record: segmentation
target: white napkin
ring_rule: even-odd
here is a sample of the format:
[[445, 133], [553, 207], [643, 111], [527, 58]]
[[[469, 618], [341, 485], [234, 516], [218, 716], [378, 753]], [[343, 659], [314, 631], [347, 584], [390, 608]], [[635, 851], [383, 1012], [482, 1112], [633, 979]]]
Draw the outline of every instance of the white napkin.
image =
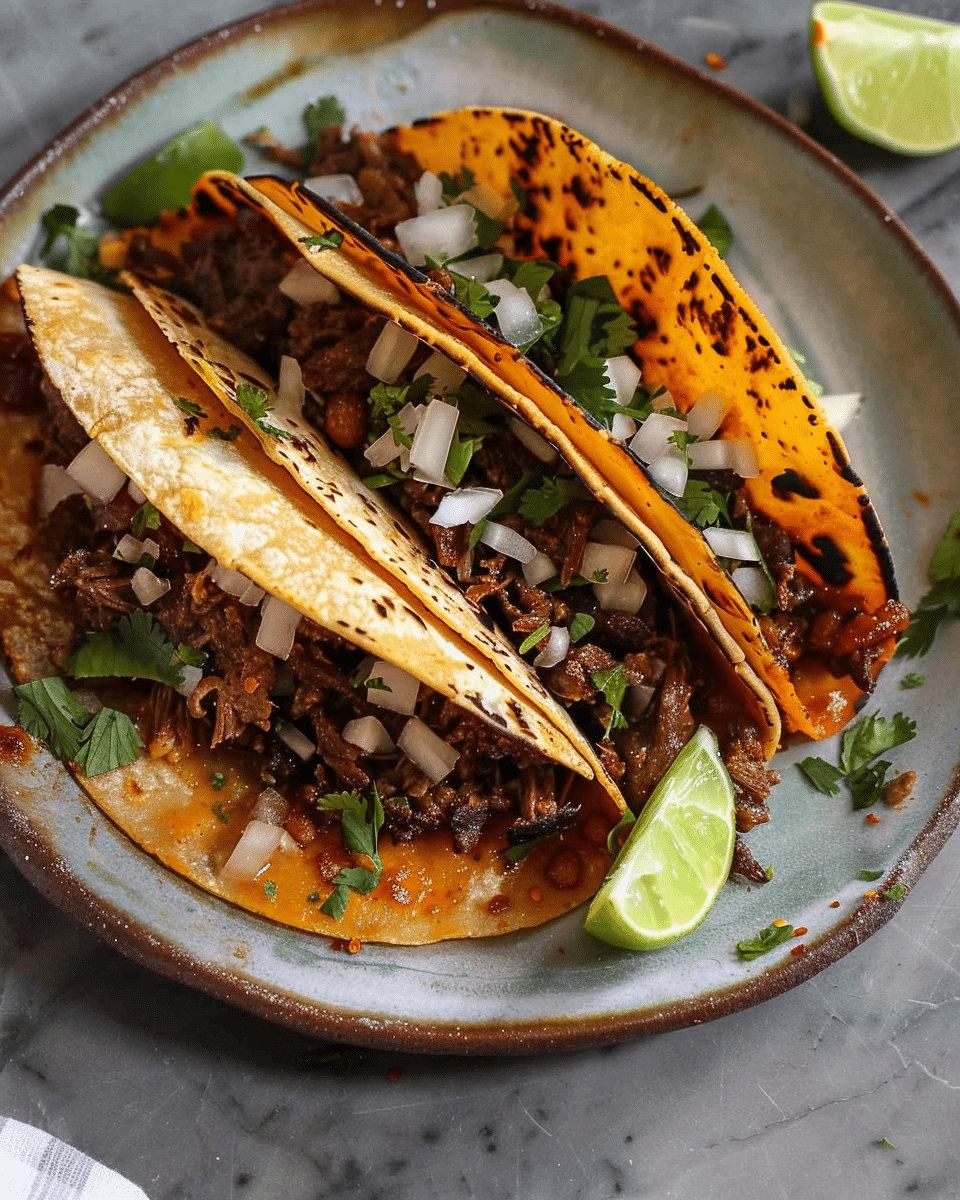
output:
[[0, 1195], [5, 1200], [30, 1200], [41, 1197], [45, 1200], [147, 1200], [145, 1193], [131, 1182], [60, 1140], [38, 1129], [9, 1118], [0, 1117]]

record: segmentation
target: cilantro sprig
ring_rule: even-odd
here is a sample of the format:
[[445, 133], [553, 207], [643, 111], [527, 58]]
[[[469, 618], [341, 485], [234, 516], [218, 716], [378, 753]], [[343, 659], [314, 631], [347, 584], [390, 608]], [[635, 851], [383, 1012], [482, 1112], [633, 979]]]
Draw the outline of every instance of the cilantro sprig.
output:
[[947, 619], [960, 617], [960, 510], [951, 517], [930, 561], [929, 572], [933, 585], [922, 597], [912, 614], [910, 624], [900, 640], [896, 653], [900, 657], [917, 657], [927, 653], [931, 648], [940, 628]]
[[75, 762], [86, 777], [93, 777], [135, 761], [143, 744], [130, 718], [120, 711], [105, 707], [94, 715], [70, 693], [62, 677], [52, 676], [14, 687], [18, 702], [18, 724], [33, 736], [46, 743], [54, 756], [62, 761]]
[[321, 911], [339, 921], [345, 912], [351, 891], [366, 895], [378, 885], [382, 872], [382, 862], [378, 848], [379, 834], [384, 822], [384, 807], [374, 784], [367, 798], [355, 791], [328, 794], [319, 798], [317, 805], [322, 810], [332, 810], [341, 812], [342, 836], [345, 848], [352, 853], [366, 858], [374, 866], [355, 866], [341, 869], [333, 879], [334, 889], [321, 907]]
[[145, 610], [138, 609], [124, 615], [109, 630], [87, 632], [85, 641], [72, 652], [67, 663], [67, 672], [76, 679], [110, 677], [155, 680], [176, 688], [183, 683], [183, 660], [158, 623]]
[[609, 712], [604, 736], [608, 738], [612, 729], [627, 728], [627, 722], [622, 712], [622, 707], [628, 682], [624, 665], [620, 663], [614, 667], [590, 674], [591, 678], [596, 687], [601, 691], [609, 708]]
[[332, 125], [342, 125], [347, 115], [335, 96], [329, 95], [319, 98], [306, 106], [302, 114], [302, 122], [307, 138], [307, 142], [303, 150], [304, 158], [309, 168], [315, 159], [319, 140], [324, 130]]
[[892, 763], [878, 756], [914, 739], [916, 732], [916, 722], [897, 712], [891, 720], [875, 714], [861, 718], [846, 730], [842, 738], [838, 765], [812, 755], [798, 763], [798, 767], [818, 791], [829, 796], [837, 795], [843, 782], [848, 785], [854, 810], [861, 810], [872, 806], [880, 797]]

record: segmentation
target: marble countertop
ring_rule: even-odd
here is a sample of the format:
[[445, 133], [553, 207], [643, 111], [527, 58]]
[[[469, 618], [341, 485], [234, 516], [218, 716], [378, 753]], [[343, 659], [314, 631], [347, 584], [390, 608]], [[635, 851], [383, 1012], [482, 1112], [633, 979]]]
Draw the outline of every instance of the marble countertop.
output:
[[[702, 1026], [589, 1051], [513, 1060], [432, 1058], [322, 1046], [142, 970], [69, 921], [31, 889], [8, 860], [0, 860], [3, 981], [0, 996], [0, 1113], [48, 1130], [139, 1184], [151, 1199], [260, 1200], [335, 1197], [392, 1200], [600, 1200], [674, 1197], [719, 1200], [747, 1194], [786, 1198], [843, 1195], [846, 1200], [960, 1196], [960, 1038], [960, 840], [952, 839], [894, 918], [857, 950], [785, 995]], [[806, 52], [806, 0], [582, 0], [576, 7], [617, 24], [701, 68], [710, 50], [726, 59], [725, 81], [796, 119], [858, 173], [906, 222], [952, 285], [960, 293], [960, 151], [931, 159], [899, 159], [852, 140], [835, 126], [820, 100]], [[256, 10], [255, 0], [168, 0], [0, 0], [0, 180], [9, 176], [89, 103], [154, 58], [209, 29]], [[896, 6], [960, 21], [960, 0], [929, 0]]]

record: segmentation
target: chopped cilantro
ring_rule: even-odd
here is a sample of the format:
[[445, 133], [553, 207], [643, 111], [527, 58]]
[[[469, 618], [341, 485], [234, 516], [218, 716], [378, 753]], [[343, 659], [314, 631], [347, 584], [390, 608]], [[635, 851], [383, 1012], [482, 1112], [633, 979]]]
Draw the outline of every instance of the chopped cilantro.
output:
[[206, 651], [194, 648], [185, 643], [181, 642], [176, 649], [176, 655], [184, 664], [199, 667], [203, 665], [207, 657]]
[[596, 623], [595, 617], [587, 613], [578, 612], [574, 614], [570, 622], [569, 627], [571, 642], [575, 644], [582, 640], [594, 627]]
[[930, 561], [929, 572], [933, 585], [922, 597], [913, 612], [910, 624], [901, 639], [896, 652], [899, 657], [916, 657], [929, 652], [940, 626], [948, 619], [960, 617], [960, 510], [951, 517]]
[[334, 95], [327, 95], [319, 98], [306, 106], [302, 114], [302, 121], [308, 140], [303, 152], [308, 167], [313, 163], [317, 150], [318, 142], [324, 129], [334, 125], [342, 125], [345, 120], [346, 113]]
[[537, 645], [547, 637], [550, 631], [550, 625], [544, 624], [528, 635], [523, 641], [518, 648], [518, 653], [522, 655]]
[[339, 920], [345, 911], [351, 890], [364, 895], [378, 885], [382, 870], [382, 863], [378, 850], [378, 836], [384, 820], [383, 807], [375, 784], [368, 799], [356, 792], [332, 793], [319, 798], [317, 804], [320, 809], [340, 811], [343, 842], [347, 850], [354, 854], [363, 855], [373, 863], [373, 869], [362, 867], [343, 868], [333, 879], [334, 889], [320, 909], [325, 913]]
[[627, 678], [624, 666], [621, 662], [614, 667], [590, 674], [592, 681], [601, 691], [610, 709], [604, 736], [608, 738], [612, 729], [624, 728], [628, 725], [621, 710], [627, 687]]
[[608, 582], [608, 572], [607, 568], [599, 568], [592, 572], [589, 578], [589, 582], [597, 584], [602, 584]]
[[142, 539], [146, 530], [158, 530], [160, 523], [160, 513], [151, 503], [145, 502], [137, 511], [131, 521], [131, 531], [136, 538]]
[[270, 403], [267, 393], [261, 388], [245, 381], [239, 384], [236, 390], [236, 400], [245, 413], [250, 416], [257, 428], [268, 435], [282, 439], [291, 437], [288, 431], [282, 430], [270, 424], [266, 419], [273, 407]]
[[176, 651], [160, 625], [143, 609], [121, 616], [114, 626], [105, 631], [87, 632], [85, 642], [74, 650], [68, 659], [67, 670], [74, 678], [117, 676], [134, 679], [151, 679], [176, 688], [183, 683], [182, 669], [178, 664]]
[[841, 781], [846, 781], [850, 790], [854, 811], [872, 806], [880, 797], [891, 763], [886, 760], [877, 760], [879, 755], [913, 739], [916, 734], [916, 722], [908, 718], [902, 713], [897, 713], [891, 720], [874, 714], [861, 718], [846, 730], [842, 738], [838, 767], [818, 757], [808, 757], [797, 765], [816, 788], [824, 794], [834, 795], [838, 793]]
[[239, 436], [242, 431], [240, 425], [232, 424], [226, 429], [219, 427], [212, 427], [206, 430], [206, 436], [219, 440], [227, 442], [232, 442]]
[[926, 681], [925, 676], [911, 672], [904, 676], [900, 685], [903, 689], [915, 689], [924, 685]]
[[300, 237], [298, 241], [310, 249], [337, 249], [343, 244], [343, 234], [338, 230], [331, 228], [322, 233], [308, 236]]
[[455, 487], [460, 484], [475, 453], [482, 444], [482, 437], [461, 437], [458, 432], [453, 438], [444, 469], [444, 475]]
[[539, 482], [543, 478], [541, 469], [533, 469], [525, 473], [504, 495], [488, 515], [490, 519], [497, 520], [504, 516], [517, 511], [521, 499], [532, 485]]
[[206, 418], [207, 414], [202, 407], [183, 396], [175, 395], [173, 398], [176, 407], [190, 417], [197, 418]]
[[733, 243], [734, 237], [731, 226], [722, 212], [715, 204], [711, 204], [697, 223], [698, 227], [717, 252], [721, 258], [725, 257]]
[[525, 289], [536, 305], [543, 288], [560, 268], [557, 264], [548, 260], [532, 260], [520, 262], [512, 273], [511, 281], [516, 287]]
[[189, 539], [184, 539], [182, 546], [183, 553], [204, 553], [201, 547]]
[[881, 877], [883, 873], [882, 870], [861, 869], [857, 874], [858, 881], [871, 882], [875, 881]]
[[889, 900], [901, 900], [907, 893], [907, 887], [902, 884], [896, 884], [881, 892], [881, 898]]
[[272, 901], [276, 899], [278, 890], [278, 886], [276, 882], [267, 879], [264, 883], [264, 893], [267, 898]]
[[891, 1150], [896, 1150], [897, 1146], [892, 1143], [885, 1137], [878, 1139], [877, 1144], [878, 1147]]
[[491, 294], [485, 284], [479, 281], [465, 277], [457, 272], [455, 264], [451, 264], [449, 268], [456, 298], [461, 304], [483, 321], [493, 313], [500, 298]]
[[225, 773], [221, 771], [215, 771], [211, 777], [211, 786], [216, 790], [222, 790], [226, 784], [227, 780], [227, 777]]
[[701, 528], [714, 525], [722, 521], [724, 525], [729, 525], [728, 497], [708, 485], [705, 481], [689, 477], [683, 495], [673, 501], [689, 522]]
[[393, 691], [379, 676], [360, 681], [367, 689], [388, 692]]
[[227, 824], [229, 821], [229, 817], [221, 801], [217, 799], [211, 807], [214, 814], [222, 824]]
[[766, 953], [787, 941], [794, 934], [794, 927], [789, 924], [771, 924], [760, 931], [755, 937], [737, 942], [737, 956], [744, 961], [750, 961]]
[[533, 526], [540, 527], [570, 501], [589, 498], [586, 491], [578, 480], [562, 478], [544, 477], [537, 487], [527, 489], [522, 494], [518, 508], [519, 513]]
[[463, 165], [454, 175], [444, 171], [439, 172], [443, 200], [448, 203], [458, 198], [463, 192], [468, 190], [476, 184], [475, 175], [469, 167]]

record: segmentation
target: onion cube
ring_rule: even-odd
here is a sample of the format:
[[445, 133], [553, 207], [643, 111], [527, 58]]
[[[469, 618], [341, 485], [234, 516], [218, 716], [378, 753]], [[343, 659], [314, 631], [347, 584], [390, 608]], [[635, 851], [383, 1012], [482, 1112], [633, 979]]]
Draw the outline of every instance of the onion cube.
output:
[[[371, 666], [367, 677], [367, 700], [377, 706], [409, 716], [414, 712], [419, 691], [420, 683], [415, 677], [393, 664], [377, 659]], [[371, 686], [370, 681], [377, 681], [378, 686]]]
[[432, 399], [421, 416], [410, 449], [410, 464], [431, 478], [441, 480], [459, 417], [458, 408], [439, 399]]
[[85, 445], [66, 468], [67, 473], [78, 483], [83, 490], [98, 500], [105, 503], [113, 499], [127, 481], [127, 475], [118, 467], [95, 439]]
[[395, 749], [394, 743], [382, 722], [375, 716], [370, 715], [348, 721], [341, 732], [342, 739], [361, 748], [366, 754], [377, 755], [387, 754]]
[[254, 819], [247, 824], [234, 850], [219, 873], [221, 878], [241, 880], [255, 878], [279, 847], [283, 830], [281, 826]]
[[594, 580], [595, 576], [600, 576], [600, 582], [611, 584], [624, 582], [635, 562], [636, 550], [626, 546], [610, 543], [588, 541], [585, 545], [579, 574], [589, 580]]
[[131, 587], [139, 602], [144, 607], [148, 607], [171, 589], [171, 581], [160, 578], [146, 567], [140, 567], [134, 572], [131, 582]]
[[278, 286], [279, 290], [300, 307], [315, 303], [338, 304], [340, 300], [339, 291], [331, 281], [317, 271], [307, 260], [300, 258], [281, 280]]
[[486, 182], [481, 181], [461, 193], [458, 197], [458, 202], [471, 205], [493, 220], [499, 221], [504, 220], [511, 210], [511, 203]]
[[221, 590], [230, 595], [238, 598], [242, 596], [250, 585], [251, 581], [240, 572], [213, 561], [207, 568], [210, 578]]
[[304, 762], [309, 761], [316, 752], [316, 746], [303, 732], [290, 722], [282, 721], [276, 727], [277, 737], [295, 754]]
[[255, 640], [258, 647], [284, 661], [288, 658], [294, 642], [296, 631], [300, 618], [300, 613], [289, 604], [275, 596], [267, 595], [261, 609], [261, 620]]
[[555, 461], [558, 456], [557, 451], [548, 440], [518, 417], [510, 416], [508, 423], [510, 428], [519, 441], [538, 459], [543, 462], [548, 463]]
[[742, 478], [755, 478], [759, 473], [756, 453], [751, 443], [743, 439], [734, 438], [716, 439], [690, 443], [686, 449], [692, 465], [697, 470], [732, 470]]
[[712, 438], [719, 428], [729, 408], [729, 403], [718, 391], [711, 389], [703, 394], [694, 404], [686, 415], [689, 432], [701, 440]]
[[837, 431], [842, 432], [855, 416], [863, 397], [861, 393], [837, 393], [820, 395], [818, 402], [825, 412], [830, 423]]
[[203, 675], [203, 669], [199, 666], [190, 664], [186, 664], [181, 667], [182, 682], [176, 689], [177, 693], [187, 698], [191, 696]]
[[449, 271], [465, 279], [486, 283], [496, 278], [502, 269], [504, 258], [503, 254], [498, 252], [492, 252], [487, 254], [451, 263], [446, 264]]
[[704, 537], [717, 557], [749, 562], [759, 561], [760, 555], [755, 539], [750, 531], [711, 527], [703, 530]]
[[431, 518], [429, 523], [445, 528], [451, 528], [466, 524], [476, 524], [485, 517], [503, 497], [503, 490], [487, 488], [462, 488], [444, 496]]
[[682, 496], [686, 487], [688, 475], [688, 464], [686, 455], [675, 446], [670, 446], [667, 451], [648, 464], [648, 471], [652, 481], [670, 495]]
[[540, 334], [542, 328], [535, 304], [527, 291], [504, 279], [496, 279], [489, 282], [487, 288], [490, 293], [499, 297], [499, 302], [493, 313], [503, 338], [512, 345], [519, 346], [536, 339]]
[[495, 551], [524, 564], [529, 563], [537, 554], [536, 547], [528, 540], [508, 526], [492, 521], [487, 521], [478, 539]]
[[478, 240], [474, 208], [465, 204], [456, 204], [401, 221], [394, 229], [404, 256], [414, 265], [424, 266], [428, 257], [437, 260], [456, 258], [478, 245]]
[[571, 637], [569, 629], [563, 626], [552, 626], [541, 650], [532, 662], [535, 667], [541, 669], [548, 669], [559, 664], [566, 656], [569, 649]]
[[617, 403], [625, 407], [629, 406], [641, 378], [641, 369], [628, 355], [619, 355], [605, 360], [605, 372], [610, 385], [615, 390]]
[[130, 534], [126, 534], [118, 540], [113, 557], [128, 563], [138, 563], [144, 553], [143, 542]]
[[611, 435], [614, 440], [622, 442], [629, 441], [637, 431], [639, 425], [635, 419], [623, 413], [615, 413], [611, 422]]
[[410, 360], [419, 343], [418, 337], [395, 322], [387, 321], [370, 351], [366, 364], [366, 371], [379, 381], [393, 385]]
[[354, 177], [348, 174], [332, 174], [312, 177], [305, 180], [305, 186], [321, 197], [335, 204], [348, 204], [356, 206], [364, 204], [364, 197]]
[[298, 360], [285, 354], [281, 359], [278, 379], [277, 400], [274, 410], [275, 416], [297, 418], [301, 416], [305, 397], [305, 388], [303, 383], [301, 366]]
[[522, 572], [527, 583], [532, 586], [536, 586], [557, 574], [557, 568], [549, 557], [538, 550], [534, 557], [522, 565]]
[[649, 464], [663, 455], [673, 444], [669, 440], [673, 433], [687, 431], [687, 424], [685, 420], [654, 411], [644, 420], [639, 430], [629, 444], [630, 450], [644, 463]]
[[249, 582], [247, 588], [240, 594], [238, 598], [241, 604], [249, 607], [253, 607], [259, 604], [262, 600], [265, 594], [265, 590], [252, 582]]
[[415, 373], [415, 379], [428, 375], [432, 380], [429, 391], [434, 395], [456, 390], [463, 382], [467, 374], [466, 369], [455, 363], [440, 351], [434, 351]]
[[635, 569], [630, 571], [625, 581], [618, 583], [593, 584], [593, 591], [602, 609], [620, 611], [633, 614], [639, 611], [647, 594], [647, 585]]
[[397, 744], [406, 756], [416, 765], [433, 784], [438, 783], [450, 773], [459, 758], [459, 753], [445, 742], [417, 717], [411, 717], [402, 730]]
[[776, 600], [774, 590], [767, 575], [760, 567], [750, 566], [742, 566], [736, 568], [731, 574], [731, 579], [750, 606], [762, 610], [768, 610], [775, 606]]
[[127, 488], [128, 493], [133, 501], [138, 505], [143, 505], [147, 500], [147, 496], [132, 479], [128, 481]]
[[443, 194], [442, 183], [438, 176], [429, 171], [425, 171], [414, 185], [414, 193], [417, 203], [419, 215], [423, 215], [439, 208], [442, 202]]

